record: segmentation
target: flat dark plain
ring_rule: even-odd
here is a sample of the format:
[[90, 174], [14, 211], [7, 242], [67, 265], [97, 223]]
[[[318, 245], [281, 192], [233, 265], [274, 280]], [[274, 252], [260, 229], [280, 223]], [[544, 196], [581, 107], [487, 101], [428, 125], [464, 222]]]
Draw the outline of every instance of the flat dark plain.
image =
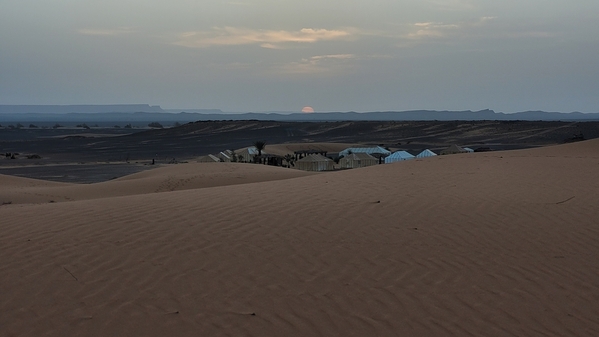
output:
[[[384, 146], [394, 150], [405, 150], [415, 153], [427, 148], [436, 151], [453, 144], [470, 147], [474, 149], [501, 150], [521, 149], [558, 144], [577, 139], [580, 135], [587, 139], [599, 138], [599, 122], [523, 121], [357, 121], [335, 122], [289, 122], [248, 120], [250, 121], [204, 121], [194, 122], [171, 128], [143, 130], [103, 129], [82, 130], [78, 129], [0, 129], [0, 153], [5, 154], [0, 160], [0, 173], [25, 177], [65, 182], [90, 183], [108, 180], [155, 167], [150, 163], [163, 164], [186, 162], [203, 155], [214, 154], [227, 149], [237, 149], [250, 146], [256, 141], [263, 141], [267, 144], [304, 143], [307, 150], [311, 143], [343, 143]], [[18, 154], [12, 159], [14, 153]]]

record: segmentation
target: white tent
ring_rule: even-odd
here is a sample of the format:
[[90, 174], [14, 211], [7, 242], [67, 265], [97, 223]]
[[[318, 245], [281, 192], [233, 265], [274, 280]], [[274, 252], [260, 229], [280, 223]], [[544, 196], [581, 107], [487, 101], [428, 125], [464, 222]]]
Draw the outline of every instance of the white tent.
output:
[[302, 170], [309, 171], [322, 171], [333, 170], [334, 161], [330, 159], [319, 154], [315, 154], [313, 155], [309, 155], [295, 162], [295, 168]]
[[[252, 146], [251, 147], [245, 148], [237, 152], [238, 157], [240, 157], [242, 162], [253, 162], [255, 155], [256, 157], [259, 153], [259, 152], [256, 147]], [[262, 154], [266, 154], [266, 153], [263, 149]]]
[[416, 158], [424, 158], [428, 157], [437, 156], [437, 154], [432, 151], [428, 149], [425, 149], [417, 155], [416, 154]]
[[232, 160], [231, 155], [232, 157], [232, 151], [228, 150], [226, 150], [224, 151], [219, 153], [217, 156], [221, 161], [226, 162], [231, 162]]
[[379, 160], [376, 158], [366, 153], [353, 153], [344, 157], [339, 160], [339, 164], [340, 168], [357, 168], [370, 166], [379, 164]]
[[407, 160], [413, 159], [415, 157], [414, 156], [406, 151], [397, 151], [385, 158], [385, 163], [392, 163]]

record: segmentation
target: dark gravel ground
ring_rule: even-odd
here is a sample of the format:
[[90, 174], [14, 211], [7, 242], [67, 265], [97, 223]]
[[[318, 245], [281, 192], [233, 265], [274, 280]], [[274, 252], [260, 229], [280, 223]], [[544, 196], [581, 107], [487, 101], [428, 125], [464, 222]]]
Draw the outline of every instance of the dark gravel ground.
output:
[[[428, 148], [435, 151], [453, 144], [475, 148], [489, 148], [493, 150], [506, 150], [558, 144], [581, 134], [587, 139], [599, 138], [599, 122], [517, 121], [457, 121], [321, 122], [231, 121], [202, 121], [166, 129], [145, 130], [103, 129], [80, 130], [76, 129], [0, 129], [0, 153], [18, 153], [13, 160], [5, 156], [0, 159], [0, 173], [51, 180], [88, 183], [108, 180], [150, 168], [152, 159], [158, 163], [181, 162], [211, 153], [251, 146], [256, 140], [264, 141], [268, 144], [287, 143], [331, 142], [373, 144], [415, 152]], [[40, 156], [40, 159], [26, 159], [33, 154]]]

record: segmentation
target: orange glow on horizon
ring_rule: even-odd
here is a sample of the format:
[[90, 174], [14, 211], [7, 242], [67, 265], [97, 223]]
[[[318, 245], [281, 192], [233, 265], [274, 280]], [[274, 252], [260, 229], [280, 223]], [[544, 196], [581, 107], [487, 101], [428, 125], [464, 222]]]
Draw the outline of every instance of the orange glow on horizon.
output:
[[302, 108], [301, 112], [304, 113], [314, 113], [315, 111], [312, 107], [308, 106], [307, 106], [303, 108]]

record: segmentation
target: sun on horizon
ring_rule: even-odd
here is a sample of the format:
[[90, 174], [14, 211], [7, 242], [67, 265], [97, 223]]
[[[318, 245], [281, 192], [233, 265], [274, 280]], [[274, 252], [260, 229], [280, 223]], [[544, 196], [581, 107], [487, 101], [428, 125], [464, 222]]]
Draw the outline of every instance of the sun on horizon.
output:
[[302, 108], [301, 112], [304, 113], [314, 113], [315, 111], [312, 107], [308, 106], [306, 106]]

